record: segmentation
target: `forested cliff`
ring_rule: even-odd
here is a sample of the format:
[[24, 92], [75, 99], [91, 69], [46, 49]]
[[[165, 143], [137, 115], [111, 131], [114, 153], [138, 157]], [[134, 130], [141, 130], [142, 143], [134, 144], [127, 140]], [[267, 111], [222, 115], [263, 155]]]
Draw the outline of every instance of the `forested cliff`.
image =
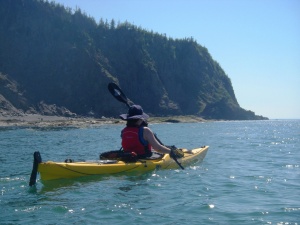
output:
[[50, 115], [111, 117], [115, 117], [127, 110], [125, 106], [116, 101], [107, 90], [107, 83], [116, 82], [134, 103], [142, 105], [145, 111], [151, 115], [159, 116], [174, 115], [196, 115], [208, 119], [266, 119], [261, 116], [257, 116], [251, 111], [243, 109], [238, 104], [230, 79], [216, 61], [212, 58], [207, 49], [203, 47], [191, 38], [181, 39], [173, 39], [157, 33], [140, 28], [126, 22], [117, 23], [113, 20], [108, 22], [101, 20], [97, 22], [83, 13], [78, 8], [75, 12], [70, 9], [52, 2], [31, 0], [6, 0], [0, 2], [0, 114], [37, 113]]

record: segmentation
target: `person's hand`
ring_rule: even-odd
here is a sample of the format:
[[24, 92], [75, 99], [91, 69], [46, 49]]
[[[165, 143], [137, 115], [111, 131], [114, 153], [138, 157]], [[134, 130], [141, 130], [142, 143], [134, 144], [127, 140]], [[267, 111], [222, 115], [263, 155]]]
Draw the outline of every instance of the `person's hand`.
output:
[[184, 154], [182, 150], [177, 148], [174, 146], [170, 146], [171, 151], [170, 153], [170, 157], [174, 159], [180, 158], [184, 157]]

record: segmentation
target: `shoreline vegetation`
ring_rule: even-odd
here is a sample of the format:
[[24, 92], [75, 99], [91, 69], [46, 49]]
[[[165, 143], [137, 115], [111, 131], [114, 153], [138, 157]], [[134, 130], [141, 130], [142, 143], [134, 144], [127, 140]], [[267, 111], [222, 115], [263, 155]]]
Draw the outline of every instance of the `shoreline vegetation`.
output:
[[[154, 115], [199, 115], [204, 118], [219, 120], [263, 120], [268, 118], [257, 115], [253, 111], [241, 108], [236, 98], [231, 80], [219, 63], [214, 59], [207, 48], [199, 44], [192, 38], [174, 38], [148, 30], [127, 22], [105, 21], [100, 19], [98, 23], [79, 9], [73, 10], [47, 0], [6, 1], [2, 0], [0, 4], [0, 31], [2, 35], [0, 43], [1, 55], [0, 84], [0, 116], [23, 116], [23, 113], [30, 114], [55, 115], [78, 118], [76, 115], [86, 115], [92, 117], [104, 115], [108, 117], [118, 118], [117, 112], [121, 112], [125, 109], [124, 105], [113, 103], [112, 96], [107, 89], [109, 82], [117, 82], [129, 95], [134, 96], [134, 102], [148, 103], [147, 113]], [[28, 118], [12, 118], [12, 122], [20, 123]], [[62, 122], [67, 121], [59, 117]], [[174, 122], [181, 119], [174, 118]], [[160, 82], [156, 82], [159, 76]]]
[[[103, 118], [83, 117], [78, 117], [74, 118], [72, 117], [52, 116], [48, 116], [37, 114], [25, 114], [21, 116], [0, 116], [0, 127], [42, 127], [76, 127], [81, 128], [79, 127], [100, 126], [106, 124], [125, 124], [125, 121], [118, 118], [109, 118], [101, 117]], [[194, 116], [171, 116], [167, 117], [150, 117], [148, 121], [150, 124], [153, 123], [190, 123], [205, 122], [209, 121], [200, 117]]]

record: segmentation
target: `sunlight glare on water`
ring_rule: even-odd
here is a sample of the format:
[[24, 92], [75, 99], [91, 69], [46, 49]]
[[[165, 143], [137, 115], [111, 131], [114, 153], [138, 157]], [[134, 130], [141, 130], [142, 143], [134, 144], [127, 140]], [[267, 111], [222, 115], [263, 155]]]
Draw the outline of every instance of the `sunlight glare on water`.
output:
[[300, 161], [299, 147], [300, 143], [300, 120], [271, 120], [269, 121], [244, 121], [166, 124], [153, 124], [149, 126], [166, 145], [173, 145], [190, 149], [206, 145], [211, 146], [204, 161], [187, 167], [183, 170], [157, 170], [150, 173], [135, 176], [121, 175], [58, 180], [42, 183], [39, 179], [36, 186], [30, 188], [28, 184], [31, 171], [34, 151], [40, 151], [43, 161], [63, 161], [68, 158], [78, 161], [83, 160], [96, 160], [101, 152], [119, 149], [121, 125], [106, 125], [79, 129], [71, 128], [42, 129], [38, 128], [0, 128], [0, 144], [1, 148], [0, 163], [0, 224], [150, 224], [300, 224], [300, 171], [299, 167]]

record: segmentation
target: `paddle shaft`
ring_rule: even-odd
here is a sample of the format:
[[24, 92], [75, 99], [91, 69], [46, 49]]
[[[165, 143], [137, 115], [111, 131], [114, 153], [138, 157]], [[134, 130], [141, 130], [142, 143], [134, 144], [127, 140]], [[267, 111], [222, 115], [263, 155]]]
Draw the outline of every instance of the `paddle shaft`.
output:
[[[184, 167], [180, 164], [182, 163], [178, 162], [177, 158], [175, 157], [173, 158], [172, 158], [178, 165], [183, 171], [184, 169]], [[155, 133], [154, 136], [159, 143], [164, 146], [165, 146], [156, 135]]]

